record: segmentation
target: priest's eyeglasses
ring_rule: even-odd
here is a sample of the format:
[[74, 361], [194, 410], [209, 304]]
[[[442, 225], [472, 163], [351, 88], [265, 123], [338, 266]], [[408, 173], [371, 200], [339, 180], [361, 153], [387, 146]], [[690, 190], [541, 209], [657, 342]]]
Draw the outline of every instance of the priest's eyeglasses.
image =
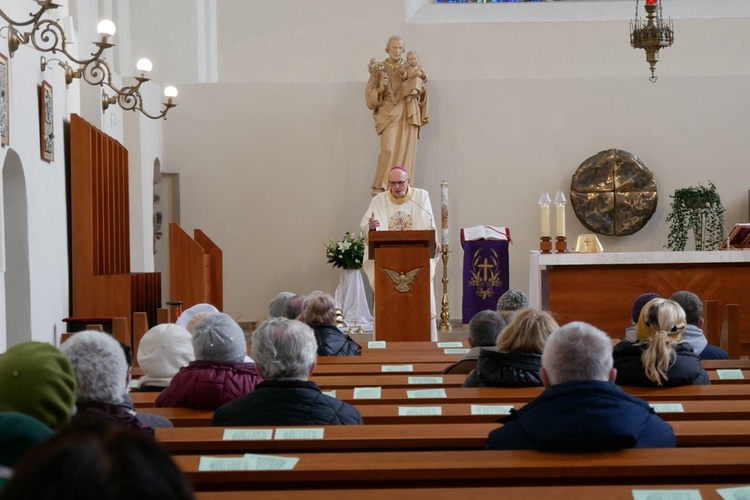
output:
[[389, 185], [392, 186], [404, 186], [408, 179], [401, 181], [389, 181]]

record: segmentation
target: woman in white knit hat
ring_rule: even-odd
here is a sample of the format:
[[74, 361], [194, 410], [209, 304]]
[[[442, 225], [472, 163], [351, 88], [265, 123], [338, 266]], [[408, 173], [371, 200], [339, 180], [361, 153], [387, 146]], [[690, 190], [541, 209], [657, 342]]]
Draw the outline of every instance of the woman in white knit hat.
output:
[[137, 355], [138, 364], [143, 372], [143, 376], [139, 380], [137, 392], [160, 392], [169, 385], [172, 379], [182, 367], [186, 366], [195, 359], [192, 342], [192, 337], [189, 331], [182, 327], [175, 324], [167, 323], [157, 325], [149, 330], [142, 338], [139, 344]]

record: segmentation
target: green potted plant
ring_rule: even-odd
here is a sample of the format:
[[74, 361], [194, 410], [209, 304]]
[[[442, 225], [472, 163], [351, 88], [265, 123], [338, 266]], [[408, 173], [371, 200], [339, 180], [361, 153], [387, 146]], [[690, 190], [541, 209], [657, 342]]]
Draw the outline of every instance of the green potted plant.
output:
[[696, 251], [719, 249], [724, 239], [724, 209], [715, 185], [709, 180], [709, 188], [701, 185], [678, 189], [671, 195], [672, 201], [670, 205], [671, 211], [665, 220], [671, 224], [666, 248], [675, 251], [684, 251], [687, 244], [689, 234], [692, 229]]
[[325, 244], [326, 248], [326, 252], [327, 262], [333, 264], [333, 267], [337, 267], [354, 270], [362, 268], [364, 255], [365, 239], [363, 233], [356, 237], [351, 232], [346, 232], [342, 241], [335, 242], [329, 236], [329, 243]]

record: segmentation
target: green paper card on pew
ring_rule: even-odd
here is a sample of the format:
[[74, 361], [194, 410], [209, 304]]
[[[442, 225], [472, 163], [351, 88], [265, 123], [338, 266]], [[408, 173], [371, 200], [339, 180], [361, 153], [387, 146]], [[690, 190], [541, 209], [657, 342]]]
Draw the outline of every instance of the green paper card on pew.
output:
[[462, 354], [466, 354], [471, 350], [468, 348], [448, 348], [444, 349], [444, 354], [449, 355]]
[[293, 470], [299, 460], [299, 458], [247, 454], [240, 458], [225, 458], [201, 456], [199, 463], [199, 471], [215, 471], [252, 470]]
[[679, 403], [666, 403], [660, 404], [650, 404], [650, 407], [657, 413], [679, 413], [684, 412], [683, 404]]
[[287, 439], [324, 439], [324, 428], [277, 428], [275, 432], [274, 438], [278, 440]]
[[720, 380], [730, 380], [745, 379], [741, 369], [717, 369], [716, 372]]
[[381, 365], [381, 372], [413, 372], [413, 365]]
[[398, 416], [429, 416], [433, 415], [437, 416], [442, 415], [442, 407], [398, 407]]
[[272, 439], [273, 429], [225, 429], [222, 438], [224, 440], [268, 440]]
[[412, 398], [447, 398], [447, 395], [445, 389], [435, 389], [413, 390], [407, 390], [407, 397], [411, 399]]
[[408, 377], [408, 384], [412, 385], [413, 384], [443, 384], [443, 377]]
[[464, 346], [462, 342], [438, 342], [437, 345], [438, 348], [463, 348]]
[[381, 399], [381, 387], [355, 387], [353, 390], [353, 399]]
[[702, 498], [699, 490], [689, 489], [691, 490], [632, 490], [633, 500], [701, 500]]
[[514, 407], [511, 405], [481, 405], [471, 404], [471, 415], [505, 415], [509, 414]]

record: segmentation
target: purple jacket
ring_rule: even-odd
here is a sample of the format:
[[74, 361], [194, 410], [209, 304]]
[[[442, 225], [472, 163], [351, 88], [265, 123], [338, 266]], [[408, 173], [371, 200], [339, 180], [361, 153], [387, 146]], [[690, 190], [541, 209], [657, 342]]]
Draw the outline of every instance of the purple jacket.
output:
[[216, 409], [226, 403], [251, 392], [262, 379], [257, 372], [253, 363], [216, 362], [200, 360], [191, 362], [180, 370], [172, 379], [169, 386], [162, 391], [155, 401], [155, 407], [183, 407], [199, 409]]

